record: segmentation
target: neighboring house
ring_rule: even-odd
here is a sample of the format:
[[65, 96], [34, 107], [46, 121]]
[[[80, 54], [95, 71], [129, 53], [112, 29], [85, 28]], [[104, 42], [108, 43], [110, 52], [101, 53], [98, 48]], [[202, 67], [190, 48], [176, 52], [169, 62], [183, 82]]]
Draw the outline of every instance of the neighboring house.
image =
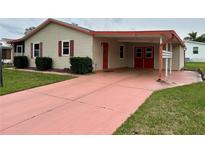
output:
[[2, 42], [2, 59], [3, 63], [12, 63], [13, 61], [13, 49], [12, 45], [7, 42], [12, 40], [10, 39], [2, 38], [0, 41], [1, 44]]
[[205, 43], [201, 42], [191, 41], [185, 41], [186, 48], [187, 48], [185, 53], [185, 57], [187, 61], [200, 62], [205, 62]]
[[[48, 19], [40, 25], [38, 27], [22, 38], [11, 41], [14, 45], [15, 51], [21, 49], [24, 54], [29, 58], [30, 67], [35, 67], [35, 57], [51, 57], [53, 60], [53, 68], [59, 69], [70, 68], [69, 57], [76, 56], [84, 57], [87, 56], [93, 59], [93, 65], [95, 70], [101, 70], [127, 67], [134, 68], [148, 68], [159, 69], [159, 73], [160, 77], [163, 67], [168, 69], [168, 65], [171, 70], [181, 70], [184, 66], [184, 49], [185, 45], [178, 35], [173, 30], [151, 31], [95, 31], [83, 28], [76, 25], [70, 24], [53, 19]], [[167, 60], [162, 60], [165, 58], [169, 58], [169, 65]], [[167, 51], [171, 51], [172, 55]]]

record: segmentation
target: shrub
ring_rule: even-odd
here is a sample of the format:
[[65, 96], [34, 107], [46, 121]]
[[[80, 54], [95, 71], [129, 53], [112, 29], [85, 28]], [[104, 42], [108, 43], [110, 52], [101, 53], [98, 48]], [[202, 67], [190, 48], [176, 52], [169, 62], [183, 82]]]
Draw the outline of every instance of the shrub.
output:
[[78, 74], [82, 74], [91, 73], [93, 71], [92, 60], [91, 58], [87, 57], [71, 57], [70, 60], [71, 67], [71, 71]]
[[39, 70], [47, 70], [52, 68], [52, 59], [48, 57], [37, 57], [35, 60], [36, 68]]
[[27, 56], [14, 56], [14, 67], [19, 68], [24, 68], [28, 67], [28, 60]]

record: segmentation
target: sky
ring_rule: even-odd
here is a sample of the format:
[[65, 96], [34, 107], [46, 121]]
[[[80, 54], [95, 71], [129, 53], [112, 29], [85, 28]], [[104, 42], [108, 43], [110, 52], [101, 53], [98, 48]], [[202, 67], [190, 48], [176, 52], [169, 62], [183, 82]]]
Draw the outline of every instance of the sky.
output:
[[[93, 30], [148, 30], [175, 30], [182, 39], [186, 36], [187, 36], [187, 33], [194, 31], [198, 32], [198, 35], [205, 33], [205, 18], [192, 18], [194, 19], [188, 18], [60, 18], [56, 20], [59, 20], [64, 21], [70, 23], [75, 23], [82, 27], [84, 27]], [[0, 18], [0, 38], [7, 38], [16, 39], [22, 37], [24, 34], [25, 28], [27, 28], [33, 26], [37, 26], [41, 23], [47, 19], [39, 18]]]

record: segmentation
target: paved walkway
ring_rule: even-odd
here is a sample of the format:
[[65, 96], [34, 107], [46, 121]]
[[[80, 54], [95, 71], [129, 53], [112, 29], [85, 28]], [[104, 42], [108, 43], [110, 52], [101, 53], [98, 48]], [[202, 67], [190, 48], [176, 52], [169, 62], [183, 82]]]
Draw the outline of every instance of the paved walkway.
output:
[[153, 91], [164, 88], [188, 84], [200, 81], [198, 73], [188, 71], [180, 72], [174, 72], [167, 80], [167, 82], [160, 83], [156, 82], [157, 76], [157, 72], [152, 70], [136, 71], [127, 70], [111, 72], [102, 72], [90, 75], [82, 76], [74, 79], [36, 88], [3, 96], [0, 96], [0, 134], [112, 134], [146, 99]]

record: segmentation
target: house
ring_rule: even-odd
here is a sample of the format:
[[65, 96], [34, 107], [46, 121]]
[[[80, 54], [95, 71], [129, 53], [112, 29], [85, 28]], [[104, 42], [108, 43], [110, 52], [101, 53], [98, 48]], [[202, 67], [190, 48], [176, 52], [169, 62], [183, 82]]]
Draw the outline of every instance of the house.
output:
[[13, 49], [12, 51], [13, 48], [11, 44], [7, 43], [7, 42], [12, 40], [10, 39], [2, 38], [0, 41], [0, 42], [2, 45], [2, 62], [5, 63], [12, 63], [13, 61]]
[[188, 41], [185, 41], [186, 48], [187, 48], [185, 53], [185, 57], [187, 61], [200, 62], [205, 62], [205, 43], [201, 42], [191, 41], [186, 40]]
[[53, 19], [48, 19], [27, 35], [19, 39], [12, 41], [15, 51], [20, 51], [29, 58], [30, 67], [35, 67], [35, 57], [51, 57], [53, 60], [53, 68], [58, 69], [70, 68], [69, 57], [76, 56], [84, 57], [87, 56], [93, 59], [94, 70], [101, 70], [121, 68], [127, 67], [139, 69], [159, 69], [159, 79], [161, 79], [163, 69], [165, 69], [166, 75], [173, 70], [181, 70], [184, 66], [184, 50], [185, 46], [183, 41], [180, 38], [175, 31], [171, 30], [145, 31], [95, 31], [83, 28], [73, 24], [69, 24], [64, 22]]

